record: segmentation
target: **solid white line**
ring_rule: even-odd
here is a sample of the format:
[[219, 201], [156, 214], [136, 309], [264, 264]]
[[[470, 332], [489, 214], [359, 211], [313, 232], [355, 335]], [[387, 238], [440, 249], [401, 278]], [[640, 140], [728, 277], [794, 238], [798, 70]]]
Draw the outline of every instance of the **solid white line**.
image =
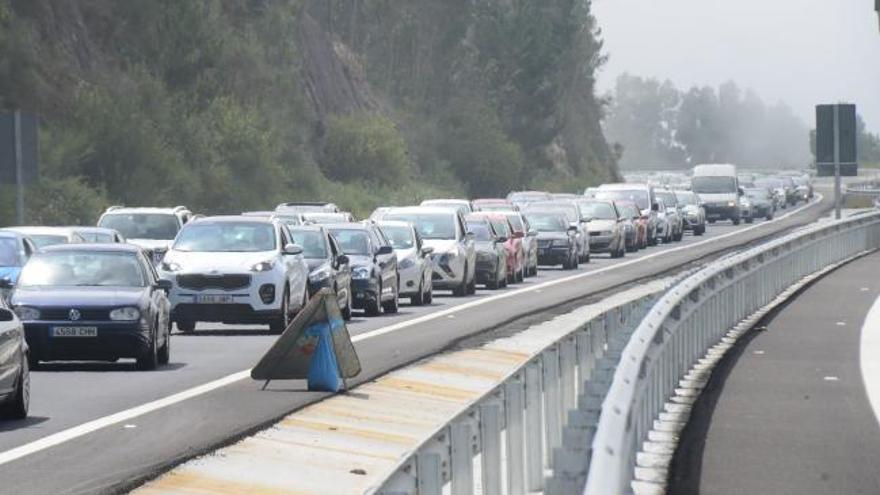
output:
[[861, 329], [860, 350], [860, 368], [865, 389], [875, 417], [880, 425], [880, 297], [878, 297], [873, 304], [868, 313]]
[[[47, 436], [40, 439], [0, 453], [0, 465], [19, 459], [23, 457], [58, 445], [104, 428], [181, 402], [250, 377], [250, 368], [227, 376], [168, 396], [157, 400], [97, 419], [82, 424]], [[788, 217], [817, 204], [821, 201], [821, 195], [817, 195], [817, 199], [771, 221], [757, 224], [697, 242], [664, 250], [648, 255], [602, 268], [588, 271], [499, 294], [482, 298], [443, 310], [354, 336], [351, 341], [359, 342], [443, 317], [452, 317], [456, 313], [503, 299], [561, 284], [639, 263], [647, 259], [655, 258], [710, 243], [761, 227]]]

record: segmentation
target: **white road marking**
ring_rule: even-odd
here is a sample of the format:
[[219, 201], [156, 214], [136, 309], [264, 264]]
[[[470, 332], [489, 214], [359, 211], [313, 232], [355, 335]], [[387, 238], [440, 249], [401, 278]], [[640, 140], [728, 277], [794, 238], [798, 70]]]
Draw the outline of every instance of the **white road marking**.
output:
[[[81, 424], [0, 453], [0, 466], [26, 456], [58, 445], [96, 431], [181, 402], [218, 389], [249, 377], [251, 369], [247, 369], [207, 383], [128, 409]], [[782, 220], [820, 203], [823, 196], [818, 194], [816, 199], [770, 221], [756, 224], [701, 241], [656, 252], [652, 254], [608, 266], [545, 282], [536, 285], [482, 298], [426, 315], [351, 337], [355, 343], [390, 333], [429, 321], [444, 317], [455, 317], [450, 315], [499, 300], [515, 296], [532, 291], [551, 287], [638, 263], [651, 259], [714, 242], [750, 231]]]
[[838, 377], [834, 376], [825, 376], [823, 379], [826, 381], [838, 381], [839, 379]]
[[870, 288], [868, 287], [863, 287], [859, 290], [862, 292], [866, 292], [870, 290]]
[[753, 352], [755, 353], [753, 354], [758, 355], [764, 355], [765, 353], [765, 351], [761, 350], [757, 350]]
[[880, 297], [878, 297], [873, 304], [866, 317], [861, 329], [860, 350], [860, 364], [861, 374], [867, 395], [875, 416], [880, 424]]
[[838, 321], [837, 323], [836, 321], [836, 326], [844, 326], [847, 324], [843, 321]]

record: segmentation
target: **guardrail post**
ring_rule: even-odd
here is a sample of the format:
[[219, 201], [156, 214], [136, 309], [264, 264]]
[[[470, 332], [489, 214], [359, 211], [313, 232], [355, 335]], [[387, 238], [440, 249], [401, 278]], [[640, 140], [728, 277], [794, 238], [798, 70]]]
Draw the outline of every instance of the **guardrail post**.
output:
[[577, 380], [578, 394], [583, 393], [586, 381], [590, 379], [592, 370], [592, 363], [593, 363], [591, 347], [591, 340], [592, 322], [590, 322], [584, 330], [578, 332], [576, 336], [577, 354], [577, 363], [578, 367], [577, 372], [578, 376]]
[[501, 495], [501, 469], [502, 465], [500, 437], [501, 425], [501, 407], [496, 404], [485, 404], [480, 407], [480, 427], [482, 495]]
[[529, 491], [540, 491], [543, 487], [543, 468], [544, 464], [543, 447], [543, 427], [542, 412], [541, 367], [539, 363], [532, 362], [526, 368], [526, 434], [527, 444], [526, 456], [527, 486]]
[[570, 338], [563, 341], [560, 350], [561, 375], [562, 379], [562, 417], [575, 406], [577, 393], [576, 378], [576, 364], [577, 342], [575, 338]]
[[544, 352], [542, 358], [544, 380], [545, 426], [546, 449], [548, 462], [548, 466], [552, 466], [554, 450], [561, 445], [562, 400], [560, 392], [561, 385], [560, 380], [560, 352], [558, 348], [551, 348]]
[[418, 490], [419, 495], [442, 495], [443, 484], [441, 470], [441, 457], [438, 453], [427, 452], [417, 454], [417, 470], [418, 474], [417, 478]]
[[514, 377], [505, 386], [505, 405], [506, 419], [505, 424], [507, 459], [507, 495], [523, 495], [525, 491], [524, 475], [525, 471], [524, 466], [524, 412], [523, 385], [520, 377]]
[[451, 433], [451, 493], [454, 495], [468, 495], [473, 493], [474, 486], [473, 479], [473, 446], [470, 425], [466, 422], [454, 422], [450, 427]]

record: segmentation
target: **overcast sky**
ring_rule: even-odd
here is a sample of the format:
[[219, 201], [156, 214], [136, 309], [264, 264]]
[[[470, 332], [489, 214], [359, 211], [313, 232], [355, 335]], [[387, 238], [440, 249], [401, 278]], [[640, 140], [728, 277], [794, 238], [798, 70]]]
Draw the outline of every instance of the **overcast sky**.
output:
[[602, 93], [612, 88], [617, 75], [623, 72], [672, 80], [680, 89], [702, 84], [716, 86], [725, 81], [733, 80], [743, 87], [753, 88], [768, 104], [783, 100], [810, 125], [814, 126], [814, 106], [818, 103], [851, 102], [857, 104], [871, 132], [880, 132], [880, 29], [872, 0], [593, 0], [593, 9], [603, 33], [606, 54], [611, 58], [600, 74], [599, 85]]

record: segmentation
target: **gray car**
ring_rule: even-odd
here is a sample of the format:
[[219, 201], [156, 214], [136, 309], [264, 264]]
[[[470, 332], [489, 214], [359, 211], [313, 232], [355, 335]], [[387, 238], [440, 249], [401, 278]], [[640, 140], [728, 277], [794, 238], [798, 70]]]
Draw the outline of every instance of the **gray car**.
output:
[[503, 243], [508, 240], [497, 233], [492, 224], [486, 217], [471, 216], [466, 217], [468, 230], [474, 234], [476, 257], [477, 282], [492, 290], [506, 287], [508, 283], [507, 253]]
[[654, 192], [658, 199], [662, 200], [666, 207], [665, 214], [667, 222], [669, 226], [669, 237], [674, 241], [681, 241], [683, 237], [684, 228], [682, 215], [676, 195], [671, 190], [662, 190], [659, 189]]
[[571, 225], [565, 215], [558, 211], [546, 211], [534, 210], [526, 214], [530, 224], [537, 230], [538, 260], [541, 265], [560, 265], [566, 270], [578, 268], [577, 241], [576, 235], [578, 229]]
[[694, 235], [699, 236], [704, 234], [706, 229], [706, 215], [699, 195], [691, 191], [676, 190], [674, 193], [679, 204], [683, 219], [683, 223], [684, 229], [692, 231]]
[[589, 262], [590, 249], [589, 234], [587, 222], [583, 221], [583, 216], [578, 205], [572, 200], [556, 200], [531, 203], [526, 208], [526, 212], [533, 211], [558, 211], [564, 214], [572, 227], [575, 227], [578, 252], [578, 262]]
[[0, 302], [0, 418], [7, 419], [23, 419], [27, 417], [29, 407], [30, 389], [29, 350], [25, 337], [23, 325], [14, 312], [8, 308], [4, 302]]
[[626, 250], [625, 223], [627, 218], [619, 212], [614, 202], [606, 200], [591, 200], [582, 203], [582, 211], [588, 227], [590, 251], [597, 253], [607, 252], [614, 258], [624, 257]]
[[430, 255], [434, 252], [432, 247], [426, 246], [414, 226], [410, 222], [382, 221], [377, 224], [397, 254], [398, 260], [398, 270], [400, 281], [400, 296], [409, 298], [412, 305], [418, 306], [431, 303], [433, 299], [433, 263]]

